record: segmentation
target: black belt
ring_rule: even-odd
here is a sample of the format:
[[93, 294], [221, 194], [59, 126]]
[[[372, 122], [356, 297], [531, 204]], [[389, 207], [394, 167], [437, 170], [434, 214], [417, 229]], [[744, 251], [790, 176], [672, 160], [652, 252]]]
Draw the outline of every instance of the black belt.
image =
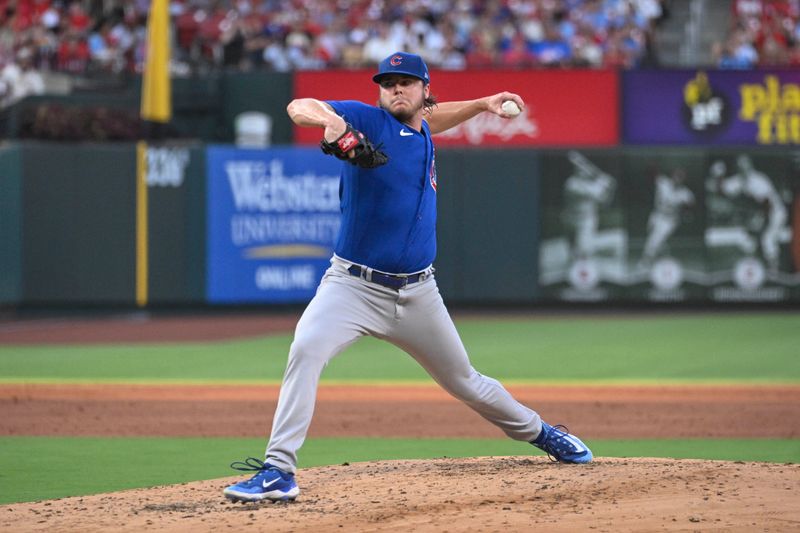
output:
[[365, 266], [353, 265], [348, 268], [348, 272], [352, 275], [392, 289], [398, 290], [412, 284], [426, 279], [432, 274], [432, 269], [426, 269], [425, 271], [408, 275], [396, 275], [383, 273], [373, 270], [369, 271]]

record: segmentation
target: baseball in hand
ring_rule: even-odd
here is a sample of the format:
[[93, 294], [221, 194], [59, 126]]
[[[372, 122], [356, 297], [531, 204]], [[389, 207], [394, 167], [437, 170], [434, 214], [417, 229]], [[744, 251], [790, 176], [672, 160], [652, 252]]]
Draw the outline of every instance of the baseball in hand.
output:
[[513, 117], [519, 115], [521, 111], [518, 105], [512, 100], [507, 100], [502, 103], [501, 107], [504, 112], [508, 115]]

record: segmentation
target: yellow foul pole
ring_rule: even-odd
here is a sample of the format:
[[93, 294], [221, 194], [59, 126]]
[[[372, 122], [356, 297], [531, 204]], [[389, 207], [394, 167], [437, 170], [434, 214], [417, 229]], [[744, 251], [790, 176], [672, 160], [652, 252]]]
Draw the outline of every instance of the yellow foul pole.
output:
[[[169, 69], [170, 57], [169, 15], [169, 0], [152, 0], [147, 25], [146, 55], [142, 83], [140, 115], [143, 120], [158, 123], [167, 123], [172, 119], [171, 84]], [[136, 154], [136, 305], [144, 308], [148, 304], [149, 274], [149, 232], [147, 166], [147, 142], [137, 142]]]
[[169, 72], [170, 52], [169, 21], [169, 0], [152, 0], [147, 26], [146, 58], [142, 86], [142, 93], [140, 115], [146, 121], [166, 123], [170, 121], [172, 116], [171, 93], [171, 84]]

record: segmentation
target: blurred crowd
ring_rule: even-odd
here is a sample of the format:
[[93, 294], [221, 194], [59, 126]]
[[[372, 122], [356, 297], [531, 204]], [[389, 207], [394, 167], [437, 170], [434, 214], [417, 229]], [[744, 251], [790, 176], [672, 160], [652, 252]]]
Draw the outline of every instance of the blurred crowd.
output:
[[800, 67], [800, 0], [733, 0], [732, 26], [724, 42], [715, 44], [713, 54], [718, 67], [733, 69], [747, 69], [759, 67]]
[[[178, 74], [222, 68], [243, 69], [270, 69], [278, 71], [367, 67], [398, 49], [422, 54], [431, 66], [448, 69], [557, 67], [561, 66], [631, 68], [652, 60], [650, 43], [654, 25], [665, 16], [664, 0], [171, 0], [170, 5], [173, 41], [173, 70]], [[146, 22], [150, 0], [0, 0], [0, 66], [12, 68], [7, 80], [0, 79], [0, 89], [7, 99], [12, 78], [19, 80], [25, 72], [52, 71], [77, 74], [141, 72], [145, 50]]]
[[661, 0], [357, 0], [333, 2], [265, 1], [254, 6], [245, 0], [238, 0], [236, 14], [219, 10], [211, 16], [223, 22], [213, 26], [222, 30], [209, 34], [197, 20], [196, 13], [184, 13], [175, 19], [181, 48], [190, 51], [192, 57], [229, 65], [266, 65], [274, 70], [317, 69], [329, 67], [353, 68], [373, 65], [394, 51], [403, 50], [422, 55], [432, 67], [451, 69], [552, 67], [557, 66], [613, 67], [628, 68], [636, 66], [646, 55], [653, 26], [663, 13]]

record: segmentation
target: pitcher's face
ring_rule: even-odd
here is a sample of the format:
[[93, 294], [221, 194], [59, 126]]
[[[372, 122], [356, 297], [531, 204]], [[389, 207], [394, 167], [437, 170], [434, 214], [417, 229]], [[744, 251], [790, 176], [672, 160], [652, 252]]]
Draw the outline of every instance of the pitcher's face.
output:
[[423, 110], [425, 100], [429, 94], [429, 86], [424, 84], [422, 80], [410, 76], [390, 74], [381, 78], [380, 83], [379, 106], [388, 111], [401, 122], [407, 122]]

